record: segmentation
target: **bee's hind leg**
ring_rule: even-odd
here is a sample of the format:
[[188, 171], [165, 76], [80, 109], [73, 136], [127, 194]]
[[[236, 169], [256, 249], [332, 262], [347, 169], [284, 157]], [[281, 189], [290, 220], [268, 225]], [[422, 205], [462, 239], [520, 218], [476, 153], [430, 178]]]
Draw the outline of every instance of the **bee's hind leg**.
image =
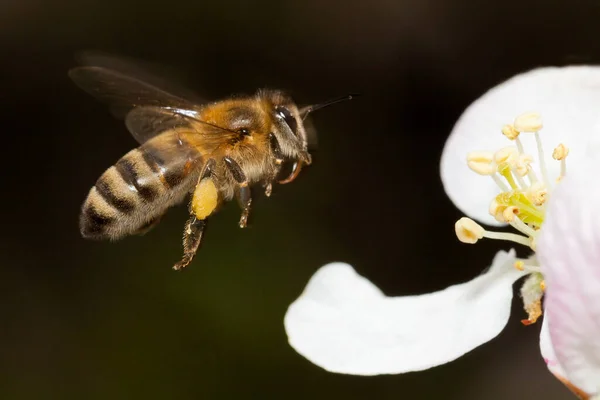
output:
[[183, 241], [184, 253], [182, 259], [172, 267], [175, 270], [180, 270], [190, 264], [194, 257], [201, 243], [202, 238], [206, 225], [206, 219], [201, 220], [192, 215], [186, 223], [184, 233]]
[[214, 159], [209, 159], [206, 164], [194, 191], [190, 204], [190, 217], [186, 223], [184, 231], [183, 241], [184, 253], [182, 259], [172, 267], [173, 269], [180, 270], [190, 264], [200, 246], [207, 218], [219, 205], [219, 194], [212, 178], [212, 171], [215, 165]]
[[229, 157], [224, 157], [225, 164], [226, 164], [233, 177], [239, 185], [236, 191], [236, 197], [242, 209], [242, 214], [239, 223], [240, 228], [245, 228], [247, 225], [251, 207], [252, 200], [251, 191], [249, 184], [245, 175], [238, 163]]

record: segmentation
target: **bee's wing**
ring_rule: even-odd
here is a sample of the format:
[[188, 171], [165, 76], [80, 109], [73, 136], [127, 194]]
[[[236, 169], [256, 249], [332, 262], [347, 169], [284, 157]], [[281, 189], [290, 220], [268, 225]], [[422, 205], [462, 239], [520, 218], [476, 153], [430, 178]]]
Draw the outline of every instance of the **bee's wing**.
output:
[[99, 66], [85, 66], [73, 68], [69, 72], [69, 77], [81, 88], [101, 101], [109, 104], [114, 113], [118, 116], [124, 116], [133, 107], [145, 105], [163, 107], [170, 107], [193, 110], [198, 107], [195, 103], [170, 93], [151, 84], [116, 70]]
[[195, 140], [204, 142], [208, 145], [215, 141], [219, 143], [237, 137], [238, 133], [203, 121], [198, 118], [198, 112], [193, 110], [171, 107], [141, 106], [133, 109], [126, 115], [125, 122], [128, 129], [134, 137], [139, 143], [143, 143], [165, 131], [170, 130], [181, 130], [194, 132]]
[[155, 136], [169, 129], [186, 128], [193, 128], [192, 122], [196, 120], [197, 112], [192, 110], [169, 107], [141, 106], [133, 109], [125, 116], [125, 123], [128, 129], [134, 137], [139, 143], [143, 143]]

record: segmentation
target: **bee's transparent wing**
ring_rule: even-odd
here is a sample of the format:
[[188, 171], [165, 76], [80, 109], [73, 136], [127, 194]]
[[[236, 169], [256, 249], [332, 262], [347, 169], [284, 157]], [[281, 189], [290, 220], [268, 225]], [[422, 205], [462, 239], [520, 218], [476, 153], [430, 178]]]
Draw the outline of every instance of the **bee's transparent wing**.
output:
[[197, 107], [194, 103], [159, 88], [153, 85], [118, 71], [103, 67], [93, 66], [75, 67], [69, 71], [70, 78], [81, 88], [101, 101], [109, 104], [120, 116], [124, 116], [133, 107], [144, 105], [172, 107], [190, 109]]
[[214, 125], [198, 119], [198, 112], [193, 110], [170, 107], [140, 106], [133, 109], [126, 115], [125, 122], [128, 129], [134, 137], [139, 143], [143, 143], [163, 132], [170, 130], [178, 131], [182, 130], [191, 132], [208, 145], [215, 145], [227, 140], [237, 137], [238, 133], [234, 131]]
[[193, 129], [193, 122], [197, 120], [197, 112], [193, 110], [170, 107], [142, 106], [133, 108], [125, 117], [125, 123], [128, 129], [133, 136], [139, 143], [143, 143], [155, 136], [167, 130], [182, 128], [188, 128]]

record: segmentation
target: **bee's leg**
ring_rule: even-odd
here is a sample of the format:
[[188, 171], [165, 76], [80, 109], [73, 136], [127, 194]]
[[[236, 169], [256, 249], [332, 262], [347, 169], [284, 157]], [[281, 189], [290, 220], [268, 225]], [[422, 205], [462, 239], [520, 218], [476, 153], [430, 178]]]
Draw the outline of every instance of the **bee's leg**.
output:
[[248, 219], [250, 212], [252, 200], [251, 194], [251, 190], [249, 186], [241, 186], [241, 184], [236, 192], [236, 196], [239, 204], [242, 209], [242, 214], [239, 223], [240, 228], [245, 228], [247, 225]]
[[192, 215], [186, 223], [185, 227], [183, 240], [184, 254], [181, 260], [173, 266], [173, 270], [180, 270], [190, 264], [194, 257], [200, 245], [206, 224], [206, 219], [201, 220]]
[[236, 192], [236, 196], [242, 210], [242, 214], [239, 223], [240, 228], [245, 228], [247, 225], [249, 215], [252, 201], [251, 192], [247, 179], [244, 173], [238, 163], [229, 157], [225, 156], [224, 159], [226, 165], [239, 186]]
[[281, 148], [277, 139], [273, 133], [270, 133], [269, 136], [270, 147], [272, 152], [275, 159], [274, 161], [276, 166], [276, 169], [273, 176], [270, 181], [265, 184], [265, 195], [269, 198], [272, 192], [272, 184], [280, 170], [282, 164], [284, 160], [284, 157]]
[[270, 197], [272, 193], [272, 188], [273, 186], [271, 181], [269, 182], [268, 182], [264, 185], [265, 191], [265, 195], [268, 197]]
[[179, 270], [187, 266], [193, 259], [200, 245], [205, 227], [207, 218], [217, 207], [219, 203], [218, 192], [214, 183], [211, 177], [215, 164], [215, 160], [210, 158], [205, 165], [195, 189], [190, 204], [190, 216], [185, 226], [183, 240], [184, 254], [181, 260], [173, 266], [173, 269]]

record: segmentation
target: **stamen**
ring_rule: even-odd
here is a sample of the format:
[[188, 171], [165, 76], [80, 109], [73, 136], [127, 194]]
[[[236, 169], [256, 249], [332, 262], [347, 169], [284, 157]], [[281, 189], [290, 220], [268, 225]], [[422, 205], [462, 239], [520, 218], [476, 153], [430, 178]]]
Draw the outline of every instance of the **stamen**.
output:
[[542, 120], [540, 114], [534, 112], [530, 112], [519, 115], [515, 120], [513, 125], [516, 130], [520, 132], [527, 132], [532, 133], [540, 131], [543, 127]]
[[502, 192], [506, 192], [510, 191], [510, 189], [500, 178], [497, 174], [490, 175], [494, 181], [501, 190]]
[[464, 243], [473, 244], [483, 237], [484, 228], [471, 219], [464, 216], [455, 223], [455, 232], [459, 240]]
[[526, 154], [521, 154], [516, 164], [515, 171], [522, 177], [527, 175], [530, 170], [530, 165], [533, 160], [533, 156]]
[[552, 156], [555, 160], [559, 160], [561, 163], [561, 168], [560, 175], [557, 179], [557, 181], [559, 181], [566, 176], [566, 158], [569, 153], [569, 149], [562, 143], [554, 149]]
[[521, 132], [517, 131], [513, 125], [507, 124], [502, 127], [502, 132], [508, 139], [513, 140], [518, 140], [518, 137], [520, 133]]
[[516, 179], [521, 189], [526, 189], [530, 186], [528, 185], [527, 185], [525, 181], [516, 171], [516, 169], [512, 169], [515, 173], [513, 175]]
[[494, 160], [498, 165], [506, 163], [511, 167], [515, 167], [518, 161], [519, 157], [518, 150], [513, 147], [506, 147], [501, 149], [494, 154]]
[[496, 220], [497, 221], [502, 223], [506, 223], [506, 221], [504, 218], [503, 213], [507, 207], [497, 202], [496, 199], [493, 199], [489, 207], [489, 214], [493, 216]]
[[549, 183], [545, 162], [545, 157], [541, 141], [541, 139], [538, 132], [535, 132], [535, 137], [537, 146], [539, 162], [541, 172], [543, 181], [550, 188]]
[[467, 154], [467, 164], [469, 168], [480, 175], [491, 175], [496, 172], [496, 168], [494, 162], [494, 154], [491, 152], [471, 152]]
[[529, 191], [526, 194], [527, 196], [532, 202], [535, 206], [543, 206], [546, 201], [548, 196], [548, 192], [546, 188], [542, 184], [538, 182], [530, 187]]
[[530, 246], [530, 239], [526, 237], [512, 233], [505, 233], [501, 232], [487, 231], [473, 220], [464, 216], [455, 223], [455, 232], [459, 240], [464, 243], [473, 244], [484, 237], [491, 239], [506, 240], [521, 244], [526, 246]]
[[[505, 177], [513, 189], [517, 189], [518, 187], [514, 182], [513, 175], [510, 171], [515, 170], [518, 164], [519, 158], [518, 150], [513, 147], [507, 147], [497, 151], [494, 155], [494, 160], [498, 167], [498, 172]], [[520, 176], [516, 176], [520, 184], [525, 185]], [[509, 178], [504, 174], [509, 174], [510, 176]]]
[[540, 181], [538, 179], [538, 178], [535, 172], [532, 167], [528, 165], [527, 168], [528, 171], [527, 174], [528, 177], [531, 185], [533, 185]]
[[537, 232], [532, 228], [523, 222], [517, 215], [519, 211], [518, 207], [513, 206], [509, 206], [504, 210], [503, 215], [505, 221], [509, 223], [512, 227], [524, 234], [531, 237], [536, 236]]
[[483, 234], [482, 236], [489, 239], [493, 239], [511, 241], [529, 247], [532, 241], [527, 237], [512, 233], [497, 232], [484, 230]]
[[524, 153], [524, 149], [519, 137], [516, 137], [515, 140], [516, 145], [519, 152], [519, 154], [523, 155]]
[[544, 218], [544, 213], [535, 206], [524, 193], [517, 191], [505, 192], [496, 196], [496, 201], [500, 204], [507, 206], [515, 206], [519, 208], [522, 222], [533, 224], [540, 227]]
[[533, 265], [525, 264], [525, 262], [521, 260], [517, 260], [513, 265], [514, 268], [520, 271], [524, 271], [530, 273], [539, 273], [541, 269], [540, 268], [539, 266]]
[[515, 182], [515, 181], [512, 174], [510, 165], [508, 163], [505, 163], [498, 165], [498, 173], [504, 177], [507, 181], [512, 189], [514, 190], [518, 190], [519, 188]]

